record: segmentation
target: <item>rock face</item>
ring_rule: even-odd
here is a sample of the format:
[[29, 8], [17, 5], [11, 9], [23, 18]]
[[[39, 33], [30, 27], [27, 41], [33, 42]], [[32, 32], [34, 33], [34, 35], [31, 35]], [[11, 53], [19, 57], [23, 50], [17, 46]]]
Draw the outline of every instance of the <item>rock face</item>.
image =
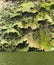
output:
[[0, 51], [36, 51], [34, 52], [39, 51], [54, 51], [54, 2], [47, 0], [42, 0], [44, 1], [40, 0], [41, 1], [37, 0], [39, 1], [31, 0], [27, 1], [29, 0], [15, 0], [17, 1], [10, 0], [6, 0], [4, 1], [0, 0]]

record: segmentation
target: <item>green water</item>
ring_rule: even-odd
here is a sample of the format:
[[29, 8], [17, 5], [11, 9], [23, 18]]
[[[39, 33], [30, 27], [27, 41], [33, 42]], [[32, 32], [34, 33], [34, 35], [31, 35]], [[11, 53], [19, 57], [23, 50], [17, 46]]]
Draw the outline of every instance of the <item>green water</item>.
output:
[[0, 65], [54, 65], [54, 52], [42, 52], [38, 53], [40, 52], [34, 52], [36, 53], [32, 52], [0, 52]]

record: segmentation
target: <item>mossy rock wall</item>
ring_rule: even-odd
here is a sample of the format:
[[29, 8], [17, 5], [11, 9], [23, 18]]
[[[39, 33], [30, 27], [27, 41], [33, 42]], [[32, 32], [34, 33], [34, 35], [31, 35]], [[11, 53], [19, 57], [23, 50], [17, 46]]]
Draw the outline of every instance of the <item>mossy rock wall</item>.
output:
[[4, 0], [2, 5], [0, 4], [1, 5], [0, 10], [0, 51], [35, 51], [33, 52], [40, 51], [54, 51], [54, 1], [50, 0], [44, 1], [46, 0], [41, 1], [43, 0], [38, 1], [40, 0], [35, 1], [37, 0], [28, 0], [30, 1], [26, 0], [15, 0], [17, 1], [11, 0]]

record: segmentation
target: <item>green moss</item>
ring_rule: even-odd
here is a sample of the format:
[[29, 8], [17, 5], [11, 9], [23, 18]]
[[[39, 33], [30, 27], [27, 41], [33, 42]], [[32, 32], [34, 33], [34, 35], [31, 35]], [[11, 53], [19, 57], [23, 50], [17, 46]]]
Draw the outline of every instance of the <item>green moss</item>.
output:
[[[0, 6], [0, 44], [2, 48], [1, 49], [1, 50], [8, 51], [29, 51], [29, 48], [33, 48], [37, 50], [35, 51], [40, 50], [51, 51], [52, 48], [54, 48], [54, 9], [53, 11], [54, 2], [44, 2], [29, 0], [31, 1], [26, 0], [28, 1], [20, 0], [22, 1], [17, 0], [19, 1], [13, 1], [10, 3], [9, 1], [4, 3], [2, 6], [1, 8]], [[52, 39], [53, 37], [53, 41]]]

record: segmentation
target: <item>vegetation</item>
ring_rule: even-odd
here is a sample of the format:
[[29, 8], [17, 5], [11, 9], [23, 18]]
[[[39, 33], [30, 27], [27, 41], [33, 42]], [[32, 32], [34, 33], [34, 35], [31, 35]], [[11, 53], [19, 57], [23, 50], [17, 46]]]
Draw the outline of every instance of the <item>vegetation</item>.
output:
[[49, 0], [45, 1], [39, 0], [41, 1], [37, 0], [38, 1], [32, 0], [27, 1], [29, 0], [15, 0], [17, 1], [12, 0], [8, 1], [10, 0], [5, 0], [4, 3], [0, 8], [0, 51], [35, 51], [33, 52], [40, 51], [54, 51], [54, 3], [53, 1], [49, 1]]

